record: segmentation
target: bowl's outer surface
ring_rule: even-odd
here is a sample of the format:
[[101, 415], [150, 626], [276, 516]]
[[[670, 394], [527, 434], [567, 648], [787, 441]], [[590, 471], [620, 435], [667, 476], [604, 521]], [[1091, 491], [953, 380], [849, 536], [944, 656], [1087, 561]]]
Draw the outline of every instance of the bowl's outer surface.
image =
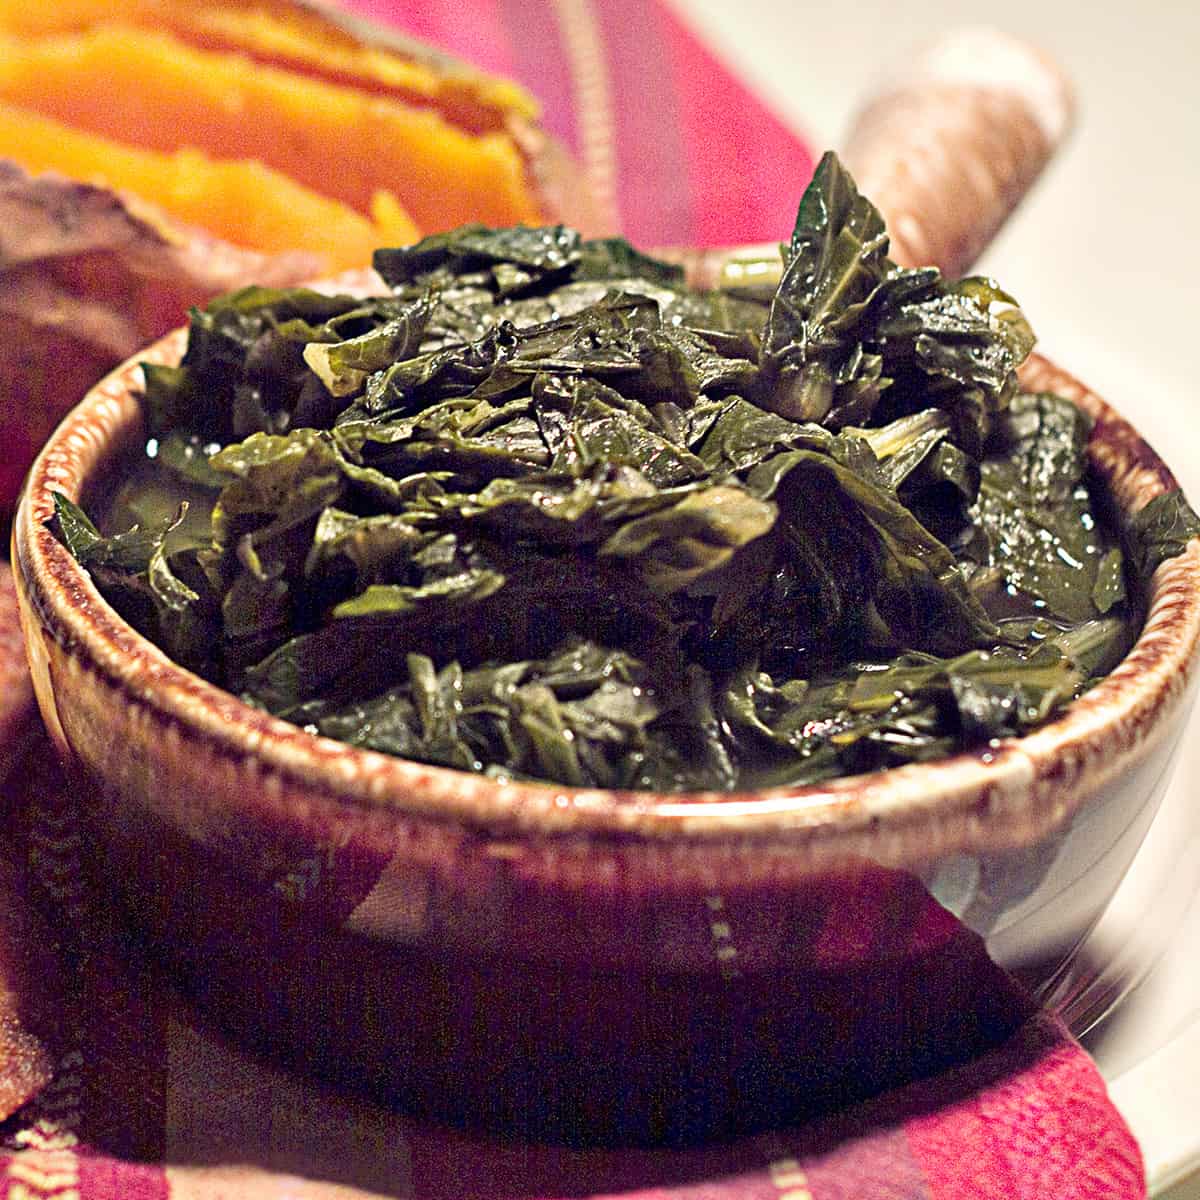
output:
[[[1157, 571], [1145, 629], [1126, 661], [1049, 727], [984, 752], [814, 787], [744, 795], [652, 796], [508, 783], [346, 748], [269, 717], [181, 669], [119, 619], [47, 527], [54, 489], [77, 499], [86, 483], [116, 469], [143, 437], [134, 362], [105, 379], [64, 421], [34, 466], [14, 529], [14, 554], [29, 657], [42, 714], [60, 749], [89, 775], [88, 812], [101, 854], [143, 928], [221, 1018], [245, 1032], [452, 1117], [529, 1121], [556, 1137], [586, 1121], [607, 1136], [675, 1136], [671, 1113], [690, 1111], [688, 1133], [757, 1124], [802, 1093], [817, 1104], [845, 1097], [845, 1087], [887, 1083], [857, 1054], [831, 1073], [825, 1047], [839, 1046], [847, 1004], [893, 1014], [876, 1022], [883, 1045], [903, 1039], [913, 1003], [930, 1004], [929, 976], [963, 953], [964, 926], [984, 936], [993, 958], [1043, 980], [1089, 929], [1133, 857], [1161, 796], [1192, 693], [1200, 628], [1200, 545]], [[1134, 509], [1174, 482], [1160, 460], [1109, 407], [1052, 364], [1036, 358], [1025, 370], [1025, 386], [1067, 393], [1097, 418], [1091, 455], [1121, 508]], [[799, 1039], [821, 1071], [765, 1069]], [[178, 331], [139, 356], [139, 361], [175, 361], [185, 341]], [[696, 1027], [725, 1029], [715, 1057], [697, 1054]], [[597, 1087], [597, 1062], [643, 1065], [612, 1074], [612, 1095]], [[941, 991], [939, 1024], [951, 1023], [957, 997]], [[710, 1097], [700, 1115], [680, 1098], [698, 1089]], [[629, 1039], [655, 1048], [643, 1063]]]

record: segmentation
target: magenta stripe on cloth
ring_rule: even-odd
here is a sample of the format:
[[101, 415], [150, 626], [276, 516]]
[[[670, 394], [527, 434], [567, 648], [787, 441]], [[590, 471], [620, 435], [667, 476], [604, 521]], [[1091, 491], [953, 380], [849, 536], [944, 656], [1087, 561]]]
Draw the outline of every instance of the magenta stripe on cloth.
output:
[[[156, 1163], [146, 1164], [118, 1160], [105, 1155], [88, 1153], [79, 1157], [79, 1197], [84, 1198], [112, 1198], [116, 1200], [167, 1200], [170, 1194], [170, 1187], [163, 1164]], [[57, 1193], [59, 1200], [66, 1200], [66, 1193]]]
[[[813, 1200], [860, 1200], [868, 1195], [873, 1200], [934, 1200], [919, 1165], [912, 1155], [907, 1138], [901, 1127], [889, 1132], [881, 1132], [839, 1145], [826, 1154], [815, 1157], [801, 1172], [805, 1181], [803, 1185]], [[782, 1172], [777, 1166], [774, 1181], [779, 1182]]]
[[395, 0], [347, 0], [342, 6], [366, 18], [397, 27], [405, 33], [452, 53], [482, 69], [512, 77], [517, 75], [510, 34], [517, 32], [502, 13], [502, 0]]
[[[584, 1152], [533, 1146], [494, 1147], [482, 1156], [476, 1142], [450, 1134], [426, 1138], [419, 1133], [412, 1141], [414, 1192], [423, 1200], [553, 1200], [565, 1196], [589, 1197], [593, 1200], [621, 1196], [633, 1200], [819, 1200], [948, 1200], [931, 1191], [901, 1127], [841, 1141], [815, 1153], [792, 1151], [783, 1137], [769, 1136], [741, 1146], [671, 1153], [638, 1151]], [[970, 1192], [963, 1192], [952, 1200], [970, 1200]]]
[[[664, 7], [639, 0], [596, 0], [593, 5], [609, 75], [618, 184], [618, 205], [623, 233], [638, 245], [693, 243], [697, 225], [694, 203], [702, 194], [688, 174], [685, 115], [670, 72], [667, 33], [671, 21]], [[720, 129], [709, 129], [710, 136], [720, 136]]]
[[716, 56], [676, 17], [663, 8], [664, 41], [683, 137], [688, 153], [688, 187], [693, 197], [694, 223], [688, 239], [696, 245], [725, 245], [786, 239], [790, 236], [800, 195], [811, 177], [814, 163], [809, 147], [726, 69]]
[[[1043, 1013], [1031, 1020], [1005, 1045], [945, 1077], [909, 1088], [905, 1129], [911, 1152], [929, 1186], [932, 1200], [1120, 1200], [1139, 1200], [1147, 1194], [1141, 1152], [1129, 1129], [1113, 1113], [1100, 1073], [1055, 1019]], [[958, 1097], [950, 1103], [948, 1092]]]

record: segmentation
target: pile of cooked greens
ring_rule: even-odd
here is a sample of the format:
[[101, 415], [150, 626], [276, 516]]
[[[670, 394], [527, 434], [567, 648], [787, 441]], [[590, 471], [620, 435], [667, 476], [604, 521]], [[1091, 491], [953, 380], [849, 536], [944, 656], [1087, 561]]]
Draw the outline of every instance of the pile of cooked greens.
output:
[[1140, 582], [1200, 527], [1178, 493], [1159, 498], [1116, 536], [1089, 484], [1087, 417], [1062, 397], [1021, 392], [1015, 372], [1035, 341], [1014, 301], [987, 278], [947, 281], [934, 269], [902, 269], [889, 260], [883, 219], [830, 154], [805, 193], [774, 298], [688, 290], [679, 271], [615, 239], [587, 241], [568, 228], [465, 228], [374, 256], [391, 294], [378, 298], [248, 288], [195, 310], [181, 367], [146, 367], [147, 462], [115, 499], [108, 522], [139, 522], [110, 537], [60, 495], [56, 531], [119, 612], [180, 662], [272, 713], [350, 744], [498, 776], [627, 789], [694, 790], [809, 782], [943, 755], [1036, 727], [1116, 663], [1136, 633]]

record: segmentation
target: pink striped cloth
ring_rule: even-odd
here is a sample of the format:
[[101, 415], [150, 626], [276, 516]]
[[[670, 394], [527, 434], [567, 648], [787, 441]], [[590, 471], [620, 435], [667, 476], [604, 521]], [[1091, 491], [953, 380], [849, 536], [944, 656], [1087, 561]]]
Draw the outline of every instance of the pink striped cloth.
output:
[[[634, 1200], [1135, 1200], [1146, 1193], [1138, 1147], [1113, 1109], [1096, 1068], [1051, 1014], [1038, 1013], [984, 953], [981, 943], [903, 874], [880, 872], [874, 894], [858, 897], [860, 908], [822, 932], [831, 954], [860, 951], [862, 906], [925, 905], [925, 936], [945, 964], [943, 978], [922, 976], [922, 983], [945, 997], [930, 1004], [881, 988], [879, 1026], [900, 1017], [914, 1027], [881, 1047], [879, 1027], [845, 1027], [841, 1053], [898, 1060], [869, 1067], [894, 1072], [941, 1041], [979, 1050], [965, 1062], [797, 1127], [793, 1122], [737, 1142], [679, 1150], [567, 1148], [468, 1132], [409, 1118], [363, 1096], [299, 1076], [231, 1041], [183, 998], [140, 947], [94, 874], [79, 810], [87, 785], [67, 776], [45, 740], [37, 742], [0, 794], [6, 838], [0, 846], [0, 896], [27, 906], [51, 931], [57, 962], [17, 1013], [41, 1013], [33, 1030], [54, 1052], [55, 1076], [39, 1095], [0, 1127], [0, 1200], [71, 1196], [83, 1200], [363, 1200], [553, 1200], [568, 1197], [627, 1197]], [[797, 1056], [837, 1053], [838, 1047], [794, 1046]], [[696, 1030], [696, 1055], [710, 1055], [703, 1028]], [[496, 998], [480, 990], [470, 1003], [486, 1006]], [[53, 1016], [47, 1021], [46, 994], [54, 995]]]
[[[79, 805], [85, 786], [67, 778], [40, 739], [0, 793], [0, 1091], [16, 1060], [3, 1061], [4, 1048], [32, 1038], [49, 1055], [54, 1077], [34, 1099], [0, 1123], [0, 1200], [58, 1197], [76, 1200], [350, 1200], [375, 1196], [422, 1200], [628, 1196], [641, 1200], [1084, 1200], [1136, 1200], [1146, 1194], [1139, 1148], [1109, 1102], [1098, 1071], [1052, 1015], [1037, 1012], [966, 931], [906, 876], [880, 872], [871, 904], [923, 904], [927, 930], [953, 968], [944, 993], [911, 1010], [906, 996], [883, 996], [876, 1026], [843, 1029], [841, 1052], [891, 1089], [837, 1111], [734, 1142], [680, 1150], [564, 1148], [468, 1133], [413, 1120], [363, 1097], [297, 1075], [228, 1040], [162, 976], [91, 875]], [[741, 85], [665, 3], [646, 0], [347, 0], [362, 15], [385, 20], [485, 67], [520, 79], [543, 100], [546, 125], [578, 155], [621, 231], [641, 244], [718, 244], [769, 240], [786, 235], [813, 163], [808, 146]], [[11, 581], [0, 570], [0, 633], [13, 627]], [[856, 937], [852, 912], [823, 934], [833, 941]], [[5, 689], [10, 708], [28, 702], [23, 684]], [[936, 1053], [952, 1025], [958, 1053]]]
[[523, 82], [542, 102], [544, 126], [574, 152], [611, 223], [636, 245], [729, 245], [785, 239], [794, 224], [796, 203], [815, 166], [809, 146], [725, 68], [720, 60], [662, 0], [471, 0], [467, 18], [462, 0], [343, 0], [344, 6], [362, 16], [395, 25], [470, 62]]

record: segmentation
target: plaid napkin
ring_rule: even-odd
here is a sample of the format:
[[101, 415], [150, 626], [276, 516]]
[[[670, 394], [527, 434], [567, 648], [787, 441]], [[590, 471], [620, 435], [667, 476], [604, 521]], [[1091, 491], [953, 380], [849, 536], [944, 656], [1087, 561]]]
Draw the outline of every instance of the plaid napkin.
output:
[[543, 104], [542, 124], [572, 150], [583, 170], [605, 225], [641, 246], [729, 245], [777, 240], [790, 234], [799, 197], [815, 165], [807, 146], [733, 76], [662, 0], [470, 0], [468, 19], [463, 0], [342, 0], [343, 6], [362, 16], [397, 26], [474, 64], [523, 82]]
[[[925, 932], [937, 945], [946, 978], [924, 983], [947, 997], [945, 1008], [916, 1006], [916, 1024], [890, 1048], [893, 1060], [973, 1056], [938, 1073], [798, 1126], [789, 1125], [732, 1143], [683, 1150], [583, 1149], [506, 1140], [413, 1120], [367, 1099], [294, 1074], [233, 1043], [188, 1004], [144, 953], [92, 871], [79, 811], [85, 784], [68, 776], [45, 740], [37, 740], [4, 789], [0, 810], [7, 833], [0, 855], [0, 894], [7, 903], [0, 932], [49, 930], [54, 956], [40, 954], [41, 976], [29, 968], [6, 988], [0, 977], [0, 1030], [14, 1028], [54, 1064], [53, 1079], [0, 1128], [0, 1200], [74, 1196], [86, 1200], [217, 1200], [228, 1197], [294, 1200], [384, 1196], [420, 1200], [628, 1196], [643, 1200], [964, 1200], [968, 1198], [1126, 1200], [1145, 1195], [1139, 1150], [1110, 1104], [1097, 1070], [1051, 1014], [1038, 1013], [984, 953], [981, 943], [927, 897]], [[875, 1026], [844, 1029], [844, 1054], [888, 1058]], [[915, 890], [898, 873], [880, 877], [879, 903], [914, 903]], [[847, 951], [859, 911], [834, 935], [826, 928], [830, 956]], [[903, 1014], [916, 997], [889, 997], [892, 1014]], [[6, 1070], [22, 1070], [20, 1056], [0, 1061], [0, 1096]], [[887, 1028], [889, 998], [881, 997], [879, 1022]], [[837, 1052], [796, 1045], [797, 1056]], [[711, 1053], [698, 1030], [697, 1055]]]
[[[945, 979], [915, 986], [900, 974], [858, 981], [879, 1000], [871, 1026], [837, 1021], [837, 989], [827, 997], [837, 1044], [785, 1044], [776, 1052], [810, 1064], [812, 1108], [779, 1116], [778, 1128], [730, 1143], [673, 1150], [568, 1148], [477, 1134], [408, 1118], [365, 1097], [294, 1073], [229, 1039], [156, 968], [94, 877], [80, 811], [87, 784], [67, 776], [29, 716], [29, 689], [16, 646], [11, 580], [0, 568], [0, 770], [9, 773], [0, 796], [0, 1178], [0, 1198], [330, 1200], [377, 1195], [418, 1200], [632, 1196], [640, 1200], [1018, 1200], [1129, 1200], [1146, 1195], [1140, 1154], [1090, 1061], [1051, 1014], [1041, 1013], [989, 959], [981, 943], [903, 873], [878, 871], [849, 905], [831, 892], [818, 935], [826, 956], [872, 956], [860, 941], [878, 913], [918, 905], [924, 946], [906, 946], [906, 953], [937, 952]], [[546, 126], [575, 151], [611, 224], [641, 244], [723, 244], [777, 239], [792, 226], [795, 199], [812, 170], [808, 149], [729, 74], [664, 3], [646, 0], [472, 0], [466, 21], [463, 0], [347, 0], [360, 14], [392, 22], [486, 68], [520, 78], [544, 101]], [[747, 1013], [779, 1010], [779, 998], [749, 977], [738, 982]], [[718, 957], [739, 914], [715, 910], [701, 917]], [[723, 1053], [698, 1026], [692, 1050], [700, 1062]], [[529, 1070], [553, 1069], [553, 1046]], [[617, 1063], [635, 1077], [638, 1062]]]

